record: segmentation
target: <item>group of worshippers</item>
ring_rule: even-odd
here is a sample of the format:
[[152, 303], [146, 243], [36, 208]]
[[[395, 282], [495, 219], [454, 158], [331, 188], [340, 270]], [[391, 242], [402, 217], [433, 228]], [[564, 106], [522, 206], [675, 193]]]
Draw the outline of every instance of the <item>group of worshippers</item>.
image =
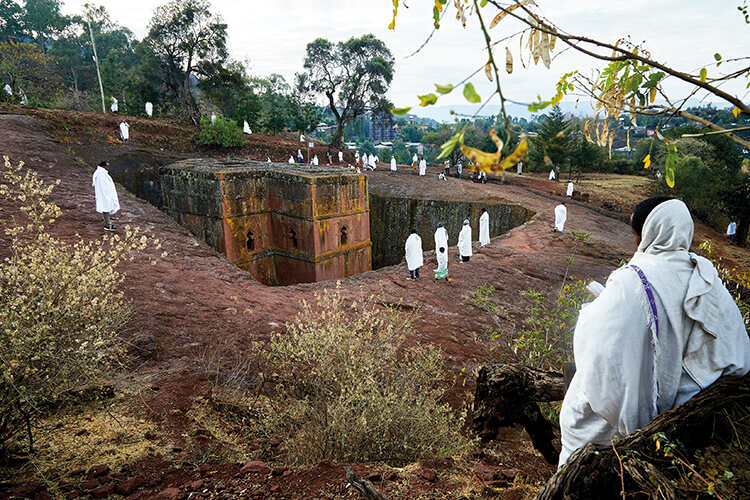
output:
[[560, 417], [562, 450], [558, 466], [563, 466], [577, 450], [590, 443], [611, 448], [613, 439], [629, 434], [646, 425], [657, 416], [686, 402], [723, 376], [745, 376], [750, 369], [750, 341], [740, 311], [709, 260], [690, 252], [694, 231], [693, 220], [685, 202], [667, 197], [656, 197], [645, 200], [636, 206], [630, 220], [637, 249], [630, 262], [611, 273], [604, 287], [590, 287], [595, 300], [582, 306], [575, 329], [573, 343], [575, 373], [563, 401]]
[[[127, 143], [129, 141], [130, 129], [130, 124], [126, 121], [122, 121], [119, 125], [119, 130], [121, 139], [123, 143]], [[112, 95], [111, 100], [110, 109], [112, 113], [118, 113], [119, 107], [119, 103], [117, 99]], [[153, 104], [150, 102], [145, 102], [145, 112], [148, 117], [153, 117]]]
[[[24, 106], [28, 106], [28, 99], [25, 93], [22, 89], [17, 89], [18, 97], [18, 101], [20, 105]], [[12, 100], [14, 96], [13, 89], [9, 84], [4, 84], [3, 90], [10, 100]]]
[[[424, 264], [422, 240], [415, 229], [411, 229], [410, 234], [405, 243], [405, 257], [409, 274], [409, 280], [421, 280], [420, 271]], [[447, 230], [442, 222], [439, 222], [434, 237], [437, 266], [434, 273], [434, 280], [445, 279], [449, 282], [448, 271], [448, 242], [449, 238]], [[473, 254], [472, 249], [472, 230], [469, 219], [465, 219], [458, 236], [457, 245], [459, 252], [459, 263], [468, 263]], [[490, 244], [489, 215], [486, 209], [483, 209], [479, 220], [479, 242], [482, 247]]]

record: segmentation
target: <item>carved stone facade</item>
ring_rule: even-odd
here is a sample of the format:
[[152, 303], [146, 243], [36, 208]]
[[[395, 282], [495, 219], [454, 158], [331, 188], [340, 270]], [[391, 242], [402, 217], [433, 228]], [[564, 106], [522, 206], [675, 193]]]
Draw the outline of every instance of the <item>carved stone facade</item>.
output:
[[211, 159], [190, 159], [160, 168], [161, 187], [164, 207], [171, 216], [238, 266], [248, 271], [262, 283], [278, 285], [343, 278], [371, 270], [371, 252], [368, 185], [366, 176], [335, 168], [302, 166], [252, 161], [231, 161]]

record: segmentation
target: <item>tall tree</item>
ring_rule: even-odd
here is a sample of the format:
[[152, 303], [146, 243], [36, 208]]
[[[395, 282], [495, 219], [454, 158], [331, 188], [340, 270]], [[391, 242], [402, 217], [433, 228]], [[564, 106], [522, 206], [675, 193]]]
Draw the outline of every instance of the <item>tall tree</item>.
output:
[[530, 155], [530, 159], [538, 164], [544, 163], [550, 166], [558, 166], [562, 168], [569, 158], [570, 153], [569, 146], [570, 141], [568, 132], [570, 128], [570, 122], [564, 115], [559, 106], [555, 106], [550, 113], [543, 116], [537, 137], [533, 141], [534, 147]]
[[337, 122], [337, 128], [332, 141], [335, 146], [342, 146], [344, 129], [348, 123], [364, 113], [367, 106], [378, 106], [388, 89], [393, 77], [394, 61], [392, 54], [383, 42], [369, 33], [359, 38], [352, 38], [347, 41], [334, 44], [321, 37], [308, 44], [304, 64], [305, 72], [297, 75], [298, 88], [327, 97], [329, 107]]
[[27, 0], [25, 4], [23, 23], [26, 34], [32, 38], [40, 47], [45, 52], [51, 44], [51, 40], [64, 30], [65, 26], [69, 23], [69, 19], [62, 15], [60, 11], [61, 4], [60, 0]]
[[191, 74], [200, 73], [201, 63], [225, 61], [228, 54], [226, 45], [227, 25], [217, 16], [210, 12], [208, 2], [204, 0], [173, 0], [167, 4], [157, 7], [150, 22], [147, 40], [155, 54], [164, 60], [173, 78], [181, 74], [181, 84], [184, 103], [193, 121], [197, 124], [198, 109], [191, 92]]
[[23, 27], [23, 21], [24, 11], [20, 5], [14, 0], [0, 0], [0, 42], [7, 41], [11, 39], [20, 37], [24, 34]]

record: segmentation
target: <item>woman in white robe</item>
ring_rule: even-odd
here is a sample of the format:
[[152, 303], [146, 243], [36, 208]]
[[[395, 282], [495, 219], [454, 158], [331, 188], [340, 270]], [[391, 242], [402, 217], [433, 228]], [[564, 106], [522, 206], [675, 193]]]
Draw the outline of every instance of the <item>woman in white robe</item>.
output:
[[[150, 102], [146, 102], [145, 105], [145, 111], [148, 117], [152, 117], [153, 115], [153, 104]], [[215, 119], [215, 115], [212, 114], [212, 123]]]
[[555, 217], [554, 230], [560, 232], [564, 232], [564, 227], [567, 217], [567, 211], [566, 204], [563, 202], [555, 207], [554, 211]]
[[314, 156], [311, 163], [313, 164], [311, 165], [318, 166], [319, 164], [319, 160], [317, 156], [318, 155], [314, 155]]
[[436, 251], [441, 247], [445, 247], [447, 254], [448, 244], [448, 235], [447, 231], [442, 222], [439, 222], [437, 229], [434, 235], [435, 247]]
[[122, 121], [119, 126], [121, 138], [124, 143], [128, 142], [129, 138], [129, 123]]
[[118, 111], [118, 101], [113, 95], [111, 104], [110, 109], [112, 113], [117, 113]]
[[576, 371], [565, 397], [560, 415], [562, 448], [559, 465], [564, 465], [574, 451], [589, 443], [609, 447], [613, 438], [629, 434], [646, 425], [658, 415], [685, 402], [723, 376], [744, 376], [750, 369], [750, 342], [741, 314], [710, 261], [689, 251], [694, 231], [693, 221], [686, 205], [680, 200], [659, 197], [646, 200], [637, 206], [631, 219], [638, 249], [628, 264], [613, 272], [601, 294], [581, 310], [574, 334], [574, 351]]
[[396, 170], [397, 172], [397, 165], [395, 157], [392, 156], [390, 163], [390, 170], [395, 172]]
[[427, 165], [426, 164], [426, 160], [423, 158], [422, 158], [419, 163], [419, 175], [422, 176], [426, 175], [426, 169]]
[[252, 135], [252, 131], [247, 121], [243, 121], [243, 133], [244, 133], [248, 135]]
[[377, 161], [375, 155], [371, 153], [370, 153], [369, 157], [368, 162], [369, 167], [373, 170], [375, 170], [377, 165]]
[[420, 279], [420, 269], [423, 265], [423, 254], [421, 237], [417, 234], [416, 229], [412, 229], [410, 235], [407, 239], [405, 245], [405, 256], [410, 275], [409, 280]]
[[487, 246], [490, 242], [489, 219], [489, 214], [485, 208], [482, 208], [482, 214], [479, 220], [479, 241], [482, 246]]
[[567, 185], [567, 190], [566, 194], [568, 197], [572, 197], [573, 195], [574, 189], [574, 185], [572, 181], [569, 181]]
[[472, 255], [472, 247], [471, 243], [472, 239], [472, 232], [469, 220], [465, 219], [463, 223], [463, 226], [459, 234], [458, 241], [458, 245], [461, 263], [465, 262], [469, 262], [470, 258]]
[[412, 158], [412, 166], [413, 168], [417, 168], [418, 163], [419, 159], [416, 153], [415, 152]]
[[293, 155], [290, 155], [289, 160], [288, 158], [288, 163], [291, 164], [295, 164], [295, 161]]
[[92, 184], [94, 188], [96, 205], [96, 211], [103, 215], [105, 230], [113, 231], [117, 228], [111, 224], [110, 216], [120, 210], [119, 201], [114, 183], [106, 168], [109, 164], [104, 160], [97, 167], [92, 177]]
[[448, 280], [448, 262], [447, 247], [440, 247], [436, 248], [436, 252], [437, 268], [435, 269], [435, 273], [434, 280], [443, 279]]
[[549, 180], [555, 180], [555, 173], [554, 169], [551, 169], [548, 179]]
[[343, 156], [343, 152], [341, 151], [339, 151], [338, 154], [338, 160], [339, 164], [343, 164], [344, 162]]

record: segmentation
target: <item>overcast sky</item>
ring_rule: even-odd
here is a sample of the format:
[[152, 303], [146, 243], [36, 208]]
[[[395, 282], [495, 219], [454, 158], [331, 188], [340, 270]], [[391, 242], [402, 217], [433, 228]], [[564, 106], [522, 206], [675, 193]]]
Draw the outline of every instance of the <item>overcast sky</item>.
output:
[[[386, 29], [391, 17], [391, 0], [212, 0], [213, 10], [222, 16], [229, 27], [228, 42], [232, 58], [248, 62], [250, 73], [259, 76], [280, 73], [291, 82], [295, 73], [302, 70], [306, 44], [320, 36], [335, 42], [370, 33], [385, 41], [396, 59], [395, 76], [388, 96], [398, 107], [417, 104], [416, 95], [434, 91], [433, 83], [455, 83], [465, 78], [486, 61], [481, 34], [474, 17], [464, 30], [454, 16], [446, 16], [442, 27], [420, 53], [410, 58], [406, 57], [421, 45], [432, 29], [432, 0], [407, 0], [408, 8], [400, 8], [395, 32]], [[537, 0], [544, 14], [562, 29], [612, 42], [629, 34], [635, 42], [645, 41], [654, 58], [684, 71], [693, 72], [713, 60], [713, 54], [718, 51], [724, 58], [747, 56], [750, 51], [749, 28], [736, 8], [739, 0], [614, 0]], [[586, 57], [567, 51], [554, 61], [549, 71], [541, 63], [524, 70], [518, 62], [519, 42], [516, 38], [508, 44], [516, 61], [513, 75], [503, 75], [504, 93], [519, 101], [530, 101], [541, 95], [548, 98], [554, 93], [554, 84], [563, 73], [577, 68], [587, 73], [596, 66]], [[140, 38], [144, 36], [154, 8], [162, 2], [145, 0], [87, 0], [105, 5], [115, 21], [129, 28]], [[519, 25], [507, 18], [491, 31], [496, 39], [517, 32]], [[480, 95], [489, 95], [492, 87], [481, 72], [473, 80]], [[63, 11], [68, 14], [80, 12], [84, 0], [65, 0]], [[466, 104], [459, 91], [440, 98], [439, 104]], [[738, 82], [723, 88], [743, 98], [747, 91]], [[684, 92], [684, 87], [669, 83], [667, 88], [673, 92]], [[504, 44], [500, 44], [498, 52], [504, 62]], [[709, 77], [718, 70], [709, 68]]]

